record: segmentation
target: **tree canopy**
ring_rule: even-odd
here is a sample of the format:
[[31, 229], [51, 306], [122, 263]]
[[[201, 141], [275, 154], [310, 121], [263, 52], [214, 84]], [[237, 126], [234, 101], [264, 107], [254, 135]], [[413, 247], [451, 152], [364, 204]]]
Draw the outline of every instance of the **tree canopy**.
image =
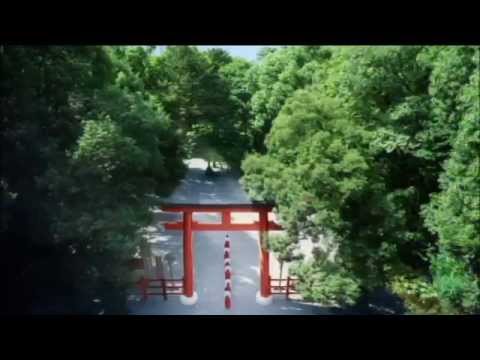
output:
[[[334, 262], [316, 260], [309, 265], [302, 264], [298, 270], [305, 284], [321, 275], [325, 286], [345, 303], [343, 290], [347, 291], [350, 303], [358, 299], [360, 292], [347, 290], [335, 277], [339, 272], [360, 285], [364, 292], [383, 286], [390, 288], [402, 297], [412, 312], [472, 313], [479, 310], [479, 227], [478, 178], [479, 94], [478, 79], [479, 49], [475, 47], [453, 47], [398, 46], [394, 47], [331, 47], [322, 50], [305, 47], [281, 49], [266, 55], [256, 70], [256, 86], [252, 101], [254, 125], [266, 126], [265, 149], [248, 157], [243, 161], [244, 182], [252, 197], [277, 201], [279, 214], [292, 235], [317, 238], [328, 233], [336, 245]], [[328, 294], [312, 292], [313, 283], [303, 290], [318, 300], [329, 299]]]

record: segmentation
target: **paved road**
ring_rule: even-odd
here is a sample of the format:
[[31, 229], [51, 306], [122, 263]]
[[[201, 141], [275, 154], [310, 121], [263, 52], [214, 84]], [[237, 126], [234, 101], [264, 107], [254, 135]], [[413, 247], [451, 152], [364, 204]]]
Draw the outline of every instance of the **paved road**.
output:
[[[229, 311], [224, 308], [224, 294], [223, 251], [225, 232], [196, 232], [194, 236], [195, 248], [196, 290], [198, 294], [198, 302], [192, 306], [187, 306], [180, 303], [178, 296], [172, 296], [166, 301], [161, 297], [151, 297], [143, 304], [133, 299], [130, 303], [130, 312], [134, 314], [163, 315], [229, 315], [292, 315], [329, 314], [327, 309], [294, 301], [286, 301], [282, 295], [275, 296], [273, 304], [265, 306], [259, 305], [255, 302], [255, 295], [259, 288], [259, 257], [258, 236], [256, 232], [234, 232], [229, 234], [231, 239], [232, 279], [232, 307]], [[169, 202], [182, 203], [249, 203], [249, 199], [237, 180], [229, 175], [223, 174], [213, 180], [204, 177], [205, 161], [194, 160], [189, 163], [189, 172], [181, 184], [168, 200]], [[159, 256], [170, 254], [172, 267], [164, 269], [168, 276], [181, 278], [183, 273], [182, 254], [182, 235], [180, 231], [164, 231], [160, 223], [176, 219], [176, 215], [155, 210], [155, 221], [149, 229], [152, 252]], [[208, 214], [202, 214], [193, 218], [203, 221], [213, 221], [215, 216]]]

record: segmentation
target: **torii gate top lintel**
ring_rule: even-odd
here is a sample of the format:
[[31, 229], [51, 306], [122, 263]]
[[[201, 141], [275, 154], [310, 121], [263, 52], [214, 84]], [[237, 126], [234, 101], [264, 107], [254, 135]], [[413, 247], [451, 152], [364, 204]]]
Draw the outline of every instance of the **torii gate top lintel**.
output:
[[[282, 227], [274, 221], [268, 221], [268, 213], [272, 210], [275, 205], [271, 203], [231, 204], [162, 204], [162, 210], [168, 212], [181, 212], [185, 215], [189, 214], [189, 218], [193, 212], [214, 212], [222, 214], [222, 223], [199, 223], [190, 219], [189, 229], [195, 231], [226, 231], [230, 230], [243, 231], [261, 230], [265, 231], [272, 230], [282, 230]], [[252, 223], [231, 223], [231, 212], [258, 212], [260, 221]], [[180, 222], [174, 222], [165, 224], [166, 230], [185, 230], [185, 221]]]

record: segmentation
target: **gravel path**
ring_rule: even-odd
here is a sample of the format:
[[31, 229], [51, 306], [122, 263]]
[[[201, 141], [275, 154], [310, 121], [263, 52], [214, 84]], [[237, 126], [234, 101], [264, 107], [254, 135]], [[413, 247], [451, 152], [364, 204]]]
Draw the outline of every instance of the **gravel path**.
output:
[[[196, 290], [198, 294], [198, 301], [193, 307], [181, 304], [178, 296], [170, 296], [166, 301], [160, 296], [151, 296], [144, 304], [133, 296], [129, 302], [130, 314], [167, 315], [300, 315], [327, 314], [330, 312], [325, 308], [286, 299], [279, 295], [274, 296], [273, 304], [265, 306], [258, 305], [255, 301], [255, 295], [259, 288], [259, 258], [258, 233], [249, 231], [230, 233], [232, 268], [232, 307], [229, 311], [224, 308], [224, 298], [223, 249], [225, 232], [194, 232], [195, 252]], [[180, 185], [167, 201], [177, 203], [251, 203], [237, 179], [224, 173], [213, 180], [204, 177], [205, 161], [198, 159], [194, 159], [189, 162], [189, 172]], [[181, 278], [183, 274], [182, 253], [182, 231], [165, 231], [161, 224], [180, 218], [175, 214], [167, 213], [154, 209], [155, 221], [148, 229], [151, 250], [154, 255], [166, 258], [164, 270], [167, 277]], [[196, 214], [193, 219], [201, 221], [219, 221], [219, 217], [209, 214]]]

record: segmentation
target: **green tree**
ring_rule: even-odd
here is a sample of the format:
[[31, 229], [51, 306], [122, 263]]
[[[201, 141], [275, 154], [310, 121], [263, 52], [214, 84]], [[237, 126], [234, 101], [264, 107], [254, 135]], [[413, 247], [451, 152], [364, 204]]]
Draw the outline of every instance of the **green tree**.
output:
[[280, 49], [276, 49], [272, 51], [268, 50], [259, 63], [252, 68], [250, 76], [250, 86], [253, 92], [251, 104], [254, 117], [252, 125], [255, 131], [254, 146], [257, 151], [264, 151], [265, 149], [263, 142], [266, 135], [269, 131], [273, 121], [288, 97], [292, 95], [295, 90], [303, 88], [311, 83], [310, 74], [307, 72], [302, 72], [301, 69], [314, 59], [321, 61], [329, 57], [329, 51], [318, 47], [291, 46]]
[[[183, 173], [182, 154], [176, 130], [159, 104], [145, 93], [141, 68], [125, 60], [123, 49], [91, 46], [79, 47], [2, 47], [2, 67], [6, 72], [0, 83], [2, 90], [2, 121], [5, 130], [2, 134], [2, 202], [2, 210], [7, 214], [1, 228], [5, 248], [16, 262], [4, 264], [3, 273], [11, 274], [7, 280], [7, 294], [24, 294], [1, 308], [14, 312], [31, 312], [50, 303], [65, 307], [47, 310], [66, 313], [97, 313], [103, 308], [106, 313], [125, 312], [125, 292], [129, 276], [126, 262], [137, 252], [142, 240], [141, 230], [150, 220], [148, 193], [166, 191]], [[121, 71], [136, 85], [130, 86], [122, 80]]]
[[[433, 282], [438, 291], [443, 306], [448, 312], [459, 313], [476, 313], [480, 308], [480, 289], [479, 285], [480, 267], [480, 198], [478, 192], [478, 177], [480, 166], [480, 130], [478, 119], [480, 112], [480, 96], [478, 91], [479, 77], [478, 68], [472, 75], [468, 85], [464, 87], [460, 98], [464, 105], [464, 114], [453, 147], [451, 156], [446, 163], [445, 171], [440, 177], [441, 192], [434, 195], [430, 204], [425, 209], [426, 221], [428, 228], [439, 236], [439, 252], [435, 257], [433, 263]], [[477, 60], [479, 55], [477, 50], [476, 56]]]
[[295, 251], [295, 243], [285, 235], [278, 235], [274, 236], [269, 236], [269, 249], [275, 253], [280, 265], [280, 279], [282, 279], [283, 269], [285, 262], [289, 262], [300, 259], [299, 255], [295, 254], [294, 249]]
[[[474, 173], [478, 166], [474, 155], [478, 125], [472, 121], [469, 132], [461, 129], [467, 118], [478, 116], [478, 80], [474, 75], [478, 68], [478, 47], [440, 47], [401, 46], [391, 47], [326, 48], [304, 47], [299, 50], [282, 49], [266, 56], [252, 71], [253, 86], [252, 109], [257, 123], [267, 124], [265, 155], [253, 154], [245, 159], [242, 165], [245, 174], [243, 180], [252, 197], [275, 201], [291, 237], [306, 234], [315, 239], [328, 233], [337, 246], [335, 268], [368, 292], [378, 286], [393, 287], [416, 311], [471, 312], [476, 307], [478, 268], [477, 248], [464, 246], [461, 254], [448, 249], [447, 243], [476, 243], [472, 235], [476, 229], [475, 213], [468, 211], [478, 205], [466, 189], [473, 191]], [[310, 279], [317, 273], [330, 274], [334, 267], [315, 261], [306, 268], [304, 292], [312, 291]], [[443, 190], [428, 207], [427, 224], [421, 212], [439, 190]], [[468, 172], [467, 181], [448, 190], [447, 182], [457, 184]], [[449, 159], [450, 175], [442, 175], [444, 162]], [[289, 51], [297, 54], [296, 66], [286, 55]], [[462, 157], [458, 156], [456, 141], [463, 143]], [[460, 203], [468, 216], [457, 216]], [[454, 188], [466, 197], [452, 196]]]
[[158, 99], [182, 132], [185, 139], [187, 153], [191, 156], [206, 157], [210, 162], [220, 158], [234, 167], [239, 167], [245, 151], [249, 148], [249, 101], [250, 95], [242, 81], [249, 66], [247, 62], [231, 58], [225, 51], [218, 49], [212, 49], [203, 53], [194, 47], [177, 46], [168, 48], [161, 56], [153, 57], [150, 63], [150, 79], [154, 75], [157, 82], [148, 80], [150, 90]]

